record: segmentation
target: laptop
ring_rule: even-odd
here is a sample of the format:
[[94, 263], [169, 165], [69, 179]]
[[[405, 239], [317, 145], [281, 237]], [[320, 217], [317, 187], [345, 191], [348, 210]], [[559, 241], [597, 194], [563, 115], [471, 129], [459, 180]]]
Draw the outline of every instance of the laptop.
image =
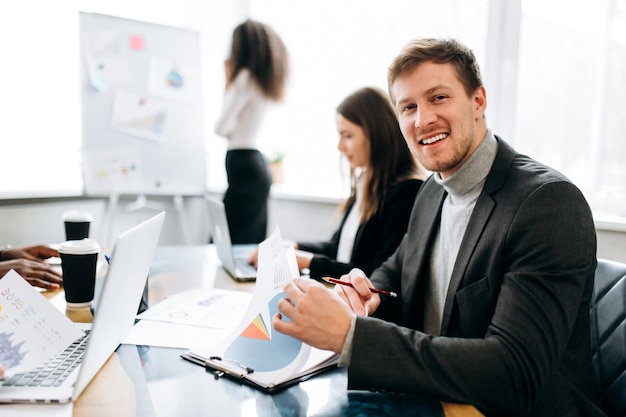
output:
[[257, 273], [255, 268], [247, 262], [249, 258], [258, 245], [254, 244], [244, 244], [232, 245], [224, 206], [221, 201], [211, 198], [206, 198], [208, 206], [211, 227], [212, 239], [223, 267], [229, 274], [233, 278], [238, 281], [255, 281]]
[[[85, 341], [82, 357], [72, 371], [63, 382], [51, 384], [54, 386], [15, 386], [10, 384], [19, 383], [20, 375], [15, 375], [5, 380], [0, 381], [0, 403], [66, 403], [76, 400], [88, 384], [127, 335], [133, 325], [137, 310], [147, 278], [164, 220], [165, 212], [161, 213], [119, 235], [111, 253], [109, 268], [99, 297], [94, 306], [94, 319]], [[69, 348], [76, 350], [80, 349], [81, 341], [75, 341]], [[47, 377], [42, 382], [49, 385]]]

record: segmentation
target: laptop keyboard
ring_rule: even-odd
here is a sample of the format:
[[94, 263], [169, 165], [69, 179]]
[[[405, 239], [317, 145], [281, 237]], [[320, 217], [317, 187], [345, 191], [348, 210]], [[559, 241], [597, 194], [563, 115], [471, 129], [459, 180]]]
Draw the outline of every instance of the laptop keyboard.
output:
[[26, 373], [16, 374], [2, 382], [2, 386], [15, 386], [32, 387], [36, 386], [45, 387], [52, 387], [61, 385], [70, 373], [81, 363], [89, 335], [89, 330], [85, 330], [85, 335], [71, 344], [60, 354], [44, 365]]
[[234, 261], [237, 269], [243, 273], [251, 276], [255, 276], [256, 274], [256, 270], [253, 266], [248, 263], [248, 259], [246, 258], [235, 258]]

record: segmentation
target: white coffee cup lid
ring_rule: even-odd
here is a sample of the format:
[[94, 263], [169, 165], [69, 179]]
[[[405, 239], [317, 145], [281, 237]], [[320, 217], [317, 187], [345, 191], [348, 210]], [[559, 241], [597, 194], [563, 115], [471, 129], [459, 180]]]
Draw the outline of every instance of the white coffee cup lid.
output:
[[92, 221], [93, 217], [91, 213], [84, 211], [74, 210], [70, 210], [63, 213], [62, 217], [64, 221], [79, 222], [83, 222]]
[[98, 253], [100, 251], [100, 247], [98, 243], [93, 239], [85, 238], [87, 239], [76, 240], [72, 240], [61, 243], [58, 249], [60, 253], [77, 255]]

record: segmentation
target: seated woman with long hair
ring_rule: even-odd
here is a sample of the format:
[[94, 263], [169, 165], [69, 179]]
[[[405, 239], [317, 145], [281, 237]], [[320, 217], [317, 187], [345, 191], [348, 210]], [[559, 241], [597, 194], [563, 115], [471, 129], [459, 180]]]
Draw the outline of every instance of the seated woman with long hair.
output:
[[[364, 87], [345, 98], [337, 108], [336, 121], [339, 138], [338, 149], [350, 165], [351, 194], [341, 207], [343, 217], [339, 228], [328, 241], [307, 242], [303, 241], [294, 243], [298, 265], [301, 271], [307, 268], [312, 278], [337, 277], [347, 273], [353, 268], [359, 268], [369, 274], [380, 265], [395, 251], [406, 232], [415, 197], [427, 174], [410, 152], [400, 130], [395, 112], [386, 93], [377, 88]], [[251, 262], [256, 262], [256, 253], [251, 257]]]

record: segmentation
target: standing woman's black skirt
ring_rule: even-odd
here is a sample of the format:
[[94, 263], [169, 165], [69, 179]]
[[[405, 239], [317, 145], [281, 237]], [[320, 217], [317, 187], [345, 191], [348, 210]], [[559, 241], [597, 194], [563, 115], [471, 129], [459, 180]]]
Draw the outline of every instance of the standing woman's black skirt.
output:
[[223, 201], [225, 206], [232, 244], [253, 243], [261, 243], [266, 237], [268, 218], [268, 198], [272, 180], [268, 165], [262, 153], [257, 150], [238, 149], [227, 151], [225, 163], [228, 185]]

